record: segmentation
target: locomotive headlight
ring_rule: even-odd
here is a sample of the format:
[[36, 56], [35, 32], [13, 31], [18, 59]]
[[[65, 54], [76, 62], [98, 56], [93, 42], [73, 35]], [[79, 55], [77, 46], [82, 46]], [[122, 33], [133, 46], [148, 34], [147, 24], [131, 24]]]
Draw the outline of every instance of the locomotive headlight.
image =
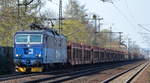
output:
[[16, 54], [16, 57], [20, 57], [22, 55]]
[[41, 54], [37, 55], [40, 57], [41, 57]]
[[38, 54], [37, 57], [41, 57], [41, 54]]
[[16, 53], [16, 57], [19, 57], [21, 55], [17, 54]]
[[16, 54], [16, 58], [17, 57], [20, 55]]

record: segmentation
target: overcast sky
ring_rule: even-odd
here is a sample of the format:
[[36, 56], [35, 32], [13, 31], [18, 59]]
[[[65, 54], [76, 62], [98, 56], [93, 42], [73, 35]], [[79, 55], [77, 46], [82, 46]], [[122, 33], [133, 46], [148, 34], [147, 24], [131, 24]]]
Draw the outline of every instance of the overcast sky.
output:
[[[150, 4], [150, 0], [112, 0], [114, 4], [106, 2], [104, 3], [99, 0], [78, 0], [81, 5], [85, 5], [88, 13], [95, 13], [100, 16], [104, 18], [104, 23], [109, 24], [113, 24], [112, 26], [112, 30], [115, 32], [123, 32], [125, 38], [127, 37], [131, 38], [131, 40], [136, 42], [140, 47], [147, 48], [149, 47], [147, 43], [145, 43], [145, 39], [148, 43], [148, 38], [146, 37], [150, 36], [148, 34], [143, 38], [144, 35], [140, 34], [141, 33], [150, 33], [150, 32], [147, 31], [138, 26], [138, 24], [142, 24], [144, 27], [145, 28], [150, 29], [150, 10], [149, 12]], [[53, 0], [53, 2], [48, 4], [54, 12], [58, 13], [58, 8], [59, 0]], [[68, 0], [63, 0], [63, 8], [66, 5]], [[102, 28], [109, 28], [110, 25], [103, 25]]]

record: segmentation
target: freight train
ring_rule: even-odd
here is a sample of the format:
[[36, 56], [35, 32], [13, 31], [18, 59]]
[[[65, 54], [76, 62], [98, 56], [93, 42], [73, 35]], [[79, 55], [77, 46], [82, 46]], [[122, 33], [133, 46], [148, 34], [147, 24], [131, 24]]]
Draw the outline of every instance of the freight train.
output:
[[117, 51], [115, 50], [102, 48], [94, 46], [87, 45], [80, 43], [75, 43], [67, 41], [67, 39], [64, 35], [60, 34], [58, 34], [56, 30], [51, 28], [44, 28], [44, 27], [37, 24], [33, 24], [29, 27], [31, 27], [31, 30], [24, 30], [16, 32], [14, 36], [14, 61], [16, 72], [41, 72], [45, 70], [47, 68], [51, 68], [51, 66], [66, 65], [77, 65], [92, 64], [108, 62], [126, 61], [129, 60], [141, 59], [144, 57], [142, 56], [137, 54], [135, 55], [126, 53], [128, 52]]

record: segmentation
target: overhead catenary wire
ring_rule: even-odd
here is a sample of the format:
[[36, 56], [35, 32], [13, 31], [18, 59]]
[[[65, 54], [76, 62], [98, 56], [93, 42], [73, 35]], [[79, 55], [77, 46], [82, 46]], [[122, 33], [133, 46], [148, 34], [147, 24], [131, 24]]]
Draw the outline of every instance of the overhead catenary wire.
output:
[[146, 28], [140, 24], [137, 25], [146, 31], [150, 32], [150, 30]]
[[[112, 3], [113, 5], [117, 10], [121, 15], [122, 13], [122, 16], [126, 19], [129, 24], [133, 26], [133, 27], [137, 25], [138, 26], [146, 31], [150, 32], [150, 30], [146, 28], [140, 24], [137, 24], [134, 17], [130, 11], [129, 12], [130, 17], [133, 17], [131, 18], [135, 21], [134, 22], [136, 25], [133, 24], [123, 12], [116, 6], [114, 5], [116, 4]], [[129, 9], [129, 7], [127, 3], [126, 3], [127, 8]], [[127, 2], [127, 0], [125, 1]]]
[[[126, 6], [127, 6], [130, 17], [132, 18], [134, 22], [133, 22], [130, 20], [129, 19], [121, 10], [117, 7], [113, 1], [110, 3], [114, 5], [113, 6], [120, 14], [121, 15], [125, 18], [128, 23], [134, 28], [137, 27], [137, 22], [136, 24], [135, 18], [131, 12], [129, 8], [127, 0], [126, 1]], [[105, 1], [105, 2], [107, 1], [103, 0], [101, 1]]]
[[129, 7], [128, 2], [129, 1], [125, 0], [125, 4], [129, 14], [132, 19], [136, 22], [136, 20], [133, 14], [132, 13], [130, 8]]
[[[137, 26], [138, 26], [146, 31], [150, 32], [150, 30], [143, 26], [144, 25], [139, 24], [136, 23], [136, 19], [135, 18], [130, 10], [128, 3], [128, 2], [129, 1], [125, 0], [125, 3], [129, 13], [130, 17], [134, 20], [135, 24], [137, 24]], [[143, 37], [144, 39], [146, 38], [144, 37]]]
[[[109, 1], [109, 3], [113, 4], [113, 6], [125, 19], [132, 26], [132, 28], [134, 28], [136, 30], [138, 29], [136, 27], [141, 28], [141, 27], [138, 26], [136, 21], [135, 18], [131, 12], [128, 5], [128, 2], [126, 1], [126, 5], [128, 9], [129, 15], [130, 15], [131, 19], [128, 18], [128, 16], [126, 16], [126, 14], [125, 14], [120, 10], [120, 8], [118, 8], [115, 4], [114, 1], [111, 0], [100, 0], [104, 2], [108, 2]], [[144, 27], [144, 28], [142, 27], [142, 29], [148, 30], [147, 31], [150, 31], [150, 30], [147, 29]], [[131, 19], [133, 19], [131, 20]], [[110, 1], [111, 1], [111, 2]], [[133, 22], [134, 21], [134, 22]], [[139, 33], [138, 34], [139, 34]]]
[[32, 0], [28, 2], [26, 0], [25, 4], [26, 6], [31, 4], [34, 0]]
[[[123, 16], [128, 23], [132, 26], [134, 27], [132, 28], [137, 27], [136, 25], [138, 24], [135, 24], [130, 20], [129, 19], [121, 10], [117, 7], [113, 1], [109, 0], [102, 0], [100, 1], [106, 2], [110, 1], [108, 2], [111, 3], [116, 10], [117, 10], [119, 14]], [[136, 23], [136, 22], [135, 21], [135, 23]]]
[[133, 22], [128, 19], [128, 17], [116, 6], [113, 2], [113, 7], [121, 14], [132, 27], [135, 28], [136, 26]]

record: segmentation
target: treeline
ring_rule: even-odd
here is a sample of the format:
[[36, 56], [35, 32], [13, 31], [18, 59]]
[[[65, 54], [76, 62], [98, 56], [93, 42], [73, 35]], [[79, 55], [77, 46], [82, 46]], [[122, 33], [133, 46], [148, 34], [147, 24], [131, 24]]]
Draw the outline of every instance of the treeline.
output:
[[20, 6], [19, 10], [18, 7], [17, 1], [19, 0], [0, 0], [0, 46], [13, 46], [13, 36], [15, 32], [19, 30], [28, 29], [29, 24], [36, 20], [38, 21], [38, 19], [36, 15], [38, 10], [37, 9], [40, 5], [39, 3], [41, 2], [33, 2], [35, 3], [29, 6], [31, 7], [27, 7], [29, 8], [25, 11], [26, 8], [24, 6]]
[[[126, 49], [126, 46], [120, 43], [119, 36], [116, 35], [118, 34], [111, 34], [111, 31], [106, 29], [104, 30], [99, 31], [95, 29], [95, 27], [91, 21], [89, 21], [89, 18], [93, 18], [87, 13], [87, 10], [84, 5], [80, 5], [80, 3], [76, 0], [69, 0], [68, 5], [67, 3], [66, 7], [63, 12], [63, 18], [65, 18], [62, 23], [62, 28], [61, 33], [65, 35], [68, 39], [70, 41], [87, 44], [99, 46], [105, 48], [110, 48], [118, 50], [122, 50]], [[51, 27], [51, 26], [46, 24], [47, 22], [47, 20], [43, 20], [42, 18], [52, 18], [57, 17], [55, 12], [50, 11], [50, 9], [41, 13], [40, 12], [43, 8], [46, 2], [50, 1], [52, 0], [43, 1], [45, 0], [34, 0], [31, 2], [29, 2], [33, 0], [21, 0], [22, 5], [19, 6], [19, 10], [18, 8], [18, 4], [17, 1], [19, 0], [0, 0], [0, 46], [13, 46], [13, 36], [16, 31], [25, 29], [29, 29], [29, 25], [34, 22], [43, 24], [49, 27]], [[53, 27], [58, 30], [58, 20], [54, 21], [52, 20], [55, 26]], [[136, 52], [137, 50], [139, 51], [136, 46]], [[30, 4], [25, 4], [28, 3]], [[109, 33], [104, 33], [107, 32]]]
[[[53, 20], [49, 21], [42, 19], [45, 18], [55, 18], [59, 17], [55, 15], [59, 15], [53, 12], [48, 9], [45, 11], [40, 12], [43, 8], [46, 2], [50, 1], [52, 0], [19, 0], [20, 2], [19, 8], [17, 0], [0, 0], [0, 46], [4, 46], [0, 48], [0, 74], [8, 73], [12, 71], [14, 67], [12, 67], [12, 57], [13, 53], [12, 52], [14, 33], [17, 31], [25, 29], [29, 29], [29, 25], [34, 22], [35, 23], [39, 23], [44, 25], [48, 27], [52, 27], [51, 24], [53, 22], [55, 26], [53, 28], [57, 29], [58, 31], [58, 20]], [[76, 0], [69, 0], [68, 5], [67, 3], [66, 7], [63, 12], [63, 16], [62, 27], [61, 33], [65, 35], [68, 39], [68, 41], [70, 41], [92, 45], [98, 46], [104, 48], [109, 48], [123, 51], [127, 49], [126, 45], [124, 43], [120, 42], [118, 34], [112, 34], [110, 30], [106, 29], [99, 31], [96, 29], [92, 22], [95, 22], [88, 19], [93, 17], [87, 13], [87, 10], [84, 5], [80, 5], [80, 3]], [[128, 45], [130, 52], [139, 53], [140, 51], [139, 47], [137, 45], [133, 44], [134, 45], [129, 46]], [[11, 48], [6, 48], [9, 47]]]

